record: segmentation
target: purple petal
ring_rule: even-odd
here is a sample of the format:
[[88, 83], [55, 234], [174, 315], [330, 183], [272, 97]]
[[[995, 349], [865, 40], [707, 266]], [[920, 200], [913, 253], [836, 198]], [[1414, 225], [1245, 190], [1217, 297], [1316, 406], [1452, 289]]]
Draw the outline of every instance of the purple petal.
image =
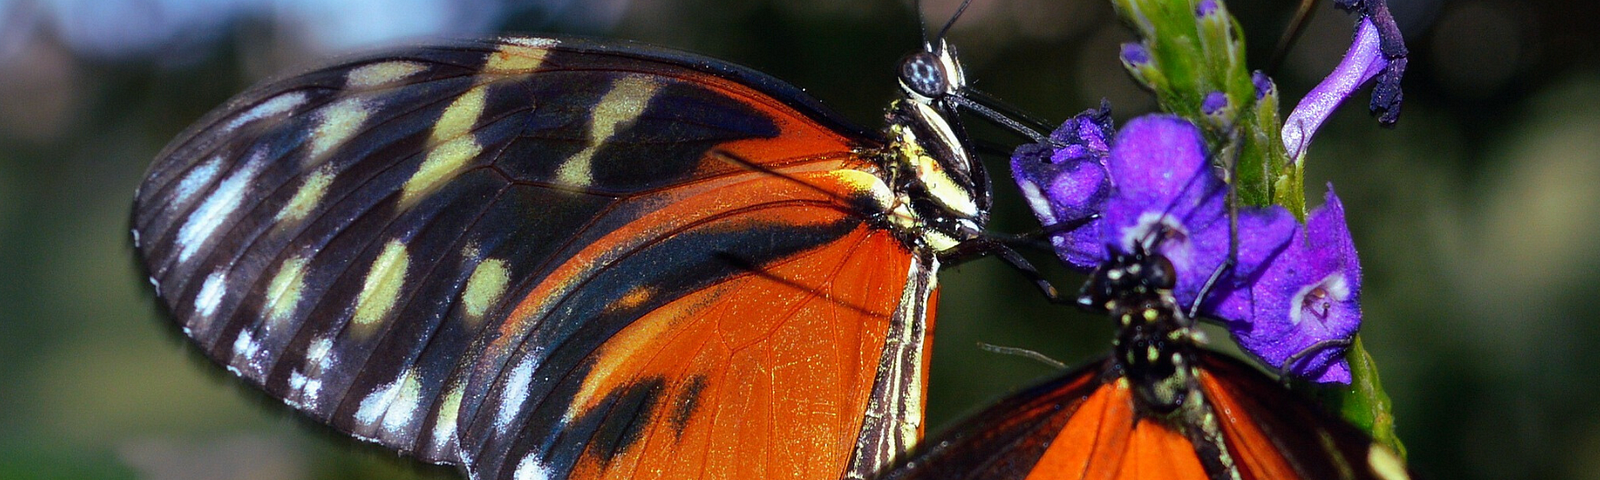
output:
[[1201, 108], [1203, 114], [1210, 115], [1215, 115], [1228, 106], [1228, 99], [1225, 93], [1218, 91], [1213, 91], [1205, 96], [1202, 101]]
[[1122, 43], [1120, 55], [1123, 62], [1129, 65], [1142, 67], [1150, 62], [1149, 50], [1141, 44], [1136, 42]]
[[[1125, 252], [1140, 244], [1167, 257], [1176, 269], [1178, 284], [1173, 294], [1183, 304], [1193, 303], [1205, 283], [1228, 258], [1232, 232], [1226, 208], [1227, 187], [1210, 169], [1201, 132], [1191, 123], [1178, 117], [1154, 115], [1131, 120], [1117, 135], [1107, 165], [1116, 186], [1105, 207], [1102, 245], [1111, 245]], [[1237, 263], [1217, 293], [1221, 293], [1251, 277], [1287, 243], [1296, 225], [1293, 216], [1279, 206], [1269, 209], [1244, 209], [1240, 210]]]
[[1259, 70], [1252, 72], [1252, 80], [1255, 90], [1255, 98], [1259, 100], [1265, 97], [1275, 89], [1275, 85], [1271, 78]]
[[1302, 99], [1286, 119], [1281, 135], [1289, 157], [1297, 162], [1304, 154], [1306, 146], [1313, 134], [1341, 103], [1350, 97], [1365, 83], [1382, 72], [1390, 63], [1381, 51], [1378, 30], [1370, 20], [1364, 19], [1359, 24], [1353, 45], [1335, 70]]
[[1046, 228], [1060, 226], [1071, 228], [1051, 235], [1051, 242], [1060, 257], [1070, 265], [1084, 271], [1091, 270], [1105, 260], [1105, 250], [1100, 229], [1103, 221], [1099, 216], [1111, 191], [1111, 183], [1105, 165], [1109, 141], [1113, 131], [1109, 105], [1103, 102], [1100, 108], [1086, 111], [1069, 120], [1051, 134], [1047, 142], [1020, 146], [1012, 156], [1012, 169], [1014, 177], [1035, 214]]
[[[1288, 248], [1269, 264], [1247, 291], [1235, 292], [1236, 300], [1248, 303], [1252, 313], [1247, 320], [1226, 323], [1242, 347], [1267, 363], [1288, 373], [1322, 382], [1348, 383], [1350, 379], [1348, 364], [1343, 360], [1343, 346], [1324, 343], [1349, 341], [1359, 327], [1361, 319], [1359, 304], [1361, 281], [1359, 261], [1345, 220], [1342, 206], [1330, 186], [1324, 206], [1312, 212], [1302, 233], [1294, 235]], [[1290, 365], [1284, 363], [1294, 356], [1303, 356]]]

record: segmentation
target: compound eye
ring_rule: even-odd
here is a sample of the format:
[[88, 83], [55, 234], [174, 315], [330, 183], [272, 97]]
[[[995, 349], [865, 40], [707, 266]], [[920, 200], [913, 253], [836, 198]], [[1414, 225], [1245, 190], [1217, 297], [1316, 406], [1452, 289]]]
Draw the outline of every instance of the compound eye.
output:
[[1175, 288], [1176, 280], [1176, 275], [1175, 268], [1169, 259], [1161, 255], [1154, 255], [1150, 257], [1151, 261], [1148, 267], [1152, 271], [1148, 272], [1150, 285], [1159, 289], [1171, 289]]
[[900, 81], [918, 95], [933, 98], [946, 93], [947, 81], [947, 75], [942, 64], [936, 56], [928, 52], [918, 52], [908, 56], [901, 62], [900, 71]]

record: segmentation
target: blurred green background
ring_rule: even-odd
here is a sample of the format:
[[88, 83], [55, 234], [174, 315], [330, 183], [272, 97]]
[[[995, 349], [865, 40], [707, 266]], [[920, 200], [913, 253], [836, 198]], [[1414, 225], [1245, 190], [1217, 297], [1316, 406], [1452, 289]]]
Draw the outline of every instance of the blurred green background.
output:
[[[847, 0], [358, 1], [328, 4], [304, 0], [0, 0], [0, 478], [289, 479], [452, 477], [449, 469], [426, 469], [297, 419], [280, 404], [243, 387], [194, 353], [162, 315], [136, 266], [126, 229], [131, 195], [152, 156], [187, 124], [256, 80], [350, 50], [429, 37], [486, 35], [497, 31], [556, 32], [629, 38], [700, 52], [763, 70], [801, 86], [857, 122], [875, 126], [894, 91], [893, 66], [919, 39], [917, 16], [904, 2]], [[1600, 284], [1600, 42], [1595, 34], [1600, 3], [1587, 1], [1392, 0], [1412, 51], [1400, 128], [1382, 131], [1364, 113], [1365, 96], [1334, 118], [1310, 148], [1308, 197], [1319, 203], [1322, 184], [1333, 181], [1344, 201], [1366, 271], [1364, 340], [1380, 365], [1413, 466], [1427, 478], [1600, 478]], [[1120, 120], [1152, 110], [1152, 100], [1129, 81], [1116, 60], [1117, 44], [1132, 38], [1103, 0], [977, 0], [952, 33], [974, 85], [1055, 123], [1108, 97]], [[960, 414], [1053, 371], [1029, 360], [981, 352], [975, 341], [1028, 348], [1077, 364], [1108, 349], [1110, 322], [1046, 303], [1021, 277], [995, 260], [978, 260], [945, 272], [933, 365], [929, 425], [935, 430]], [[1325, 3], [1275, 76], [1290, 105], [1340, 59], [1354, 21]], [[1296, 3], [1289, 0], [1237, 0], [1228, 3], [1244, 24], [1254, 65], [1264, 66]], [[1015, 233], [1037, 228], [1007, 178], [1003, 159], [990, 159], [999, 197], [993, 230]], [[953, 11], [956, 0], [924, 0], [925, 17], [937, 25]], [[1082, 279], [1055, 267], [1047, 272], [1068, 290]], [[1016, 139], [979, 127], [978, 136], [1012, 144]]]

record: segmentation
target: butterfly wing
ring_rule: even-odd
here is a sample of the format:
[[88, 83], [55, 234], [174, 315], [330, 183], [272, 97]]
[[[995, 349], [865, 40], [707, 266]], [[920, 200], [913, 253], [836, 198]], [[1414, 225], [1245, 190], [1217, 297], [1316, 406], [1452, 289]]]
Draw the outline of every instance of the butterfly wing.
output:
[[1373, 442], [1369, 437], [1350, 425], [1333, 417], [1242, 362], [1218, 354], [1202, 357], [1201, 389], [1217, 414], [1227, 447], [1245, 478], [1370, 479], [1389, 479], [1408, 478], [1404, 462], [1387, 448]]
[[[900, 466], [882, 475], [883, 480], [939, 479], [1024, 479], [1046, 454], [1062, 445], [1058, 440], [1068, 430], [1092, 434], [1101, 428], [1096, 424], [1103, 418], [1113, 419], [1132, 416], [1113, 414], [1115, 410], [1129, 405], [1125, 388], [1119, 393], [1105, 384], [1107, 363], [1101, 362], [1069, 373], [1005, 398], [964, 420], [939, 436], [926, 439], [907, 457], [896, 463]], [[1076, 442], [1069, 444], [1081, 450], [1080, 457], [1097, 448], [1112, 450], [1126, 442], [1106, 436], [1103, 442]]]
[[1208, 458], [1185, 431], [1207, 429], [1206, 422], [1185, 420], [1182, 415], [1166, 418], [1141, 415], [1126, 381], [1119, 377], [1111, 360], [1090, 365], [1001, 400], [943, 434], [928, 439], [881, 477], [885, 480], [936, 479], [1203, 479], [1232, 478], [1230, 471], [1209, 472], [1205, 465], [1235, 465], [1243, 479], [1408, 479], [1403, 463], [1348, 425], [1338, 421], [1241, 362], [1219, 355], [1201, 355], [1201, 391], [1216, 415], [1229, 458]]
[[627, 44], [509, 37], [372, 56], [258, 85], [202, 119], [160, 153], [136, 196], [132, 235], [158, 293], [185, 332], [209, 357], [267, 393], [339, 430], [436, 462], [462, 464], [478, 479], [530, 475], [587, 477], [629, 471], [639, 478], [676, 478], [787, 471], [834, 479], [847, 469], [867, 471], [918, 433], [927, 302], [938, 262], [882, 220], [888, 188], [866, 153], [882, 147], [877, 137], [842, 123], [799, 91], [759, 73], [696, 56]]

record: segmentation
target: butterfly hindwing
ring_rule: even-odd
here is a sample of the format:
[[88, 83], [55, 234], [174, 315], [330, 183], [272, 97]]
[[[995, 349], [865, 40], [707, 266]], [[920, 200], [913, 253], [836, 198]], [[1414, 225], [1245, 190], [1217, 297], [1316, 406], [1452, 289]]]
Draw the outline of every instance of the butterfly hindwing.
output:
[[1359, 479], [1402, 478], [1407, 476], [1404, 462], [1389, 450], [1376, 444], [1353, 426], [1340, 421], [1257, 372], [1251, 367], [1229, 358], [1213, 355], [1203, 359], [1205, 366], [1200, 377], [1201, 385], [1207, 399], [1218, 413], [1219, 424], [1237, 465], [1252, 478], [1336, 478]]
[[[256, 86], [201, 120], [159, 155], [136, 196], [134, 240], [159, 294], [184, 330], [208, 356], [269, 394], [337, 429], [439, 463], [465, 464], [475, 478], [570, 474], [577, 479], [629, 470], [642, 478], [696, 477], [721, 467], [731, 476], [798, 470], [808, 478], [836, 478], [849, 467], [864, 472], [918, 434], [925, 328], [937, 259], [883, 219], [891, 202], [883, 173], [867, 154], [884, 148], [879, 137], [843, 123], [795, 88], [755, 72], [696, 56], [626, 44], [535, 38], [509, 38], [409, 50], [358, 59]], [[880, 445], [856, 451], [861, 437]]]
[[937, 437], [932, 437], [879, 478], [886, 480], [933, 479], [1196, 479], [1229, 478], [1227, 472], [1214, 472], [1206, 467], [1204, 458], [1214, 452], [1202, 451], [1192, 439], [1215, 427], [1226, 445], [1223, 464], [1236, 466], [1241, 479], [1408, 479], [1403, 462], [1356, 430], [1242, 362], [1215, 353], [1200, 356], [1199, 378], [1203, 397], [1216, 416], [1215, 424], [1140, 413], [1127, 381], [1119, 378], [1112, 361], [1097, 362], [1002, 399]]

